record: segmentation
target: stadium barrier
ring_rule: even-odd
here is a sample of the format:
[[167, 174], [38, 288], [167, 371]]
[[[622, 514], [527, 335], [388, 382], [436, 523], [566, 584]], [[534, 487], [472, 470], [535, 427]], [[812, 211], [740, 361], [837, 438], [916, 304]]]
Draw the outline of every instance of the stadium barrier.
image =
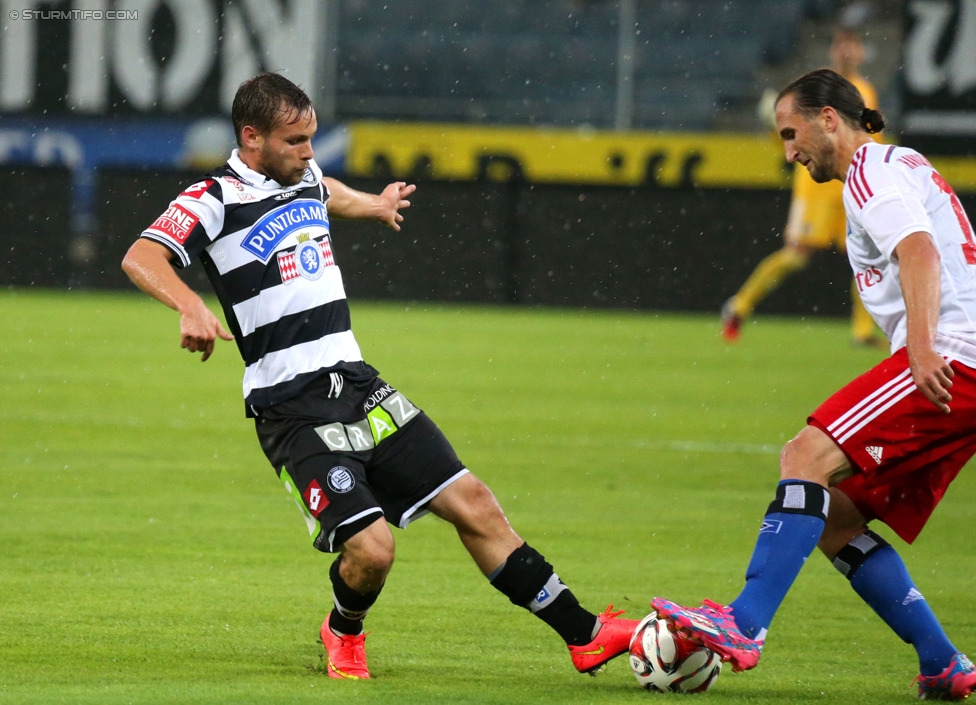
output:
[[[521, 182], [419, 180], [403, 230], [399, 234], [371, 223], [337, 220], [333, 223], [335, 256], [343, 269], [347, 291], [353, 299], [462, 302], [630, 309], [716, 312], [762, 257], [779, 247], [790, 194], [786, 189], [662, 188], [649, 185], [631, 186], [547, 184]], [[28, 286], [127, 289], [132, 287], [118, 265], [129, 245], [183, 187], [199, 179], [198, 172], [99, 168], [95, 187], [96, 218], [89, 237], [72, 236], [70, 205], [70, 173], [58, 169], [10, 168], [0, 173], [0, 186], [8, 195], [3, 208], [12, 226], [0, 233], [0, 286]], [[822, 252], [812, 266], [794, 276], [788, 286], [762, 303], [761, 313], [846, 316], [849, 305], [849, 268], [844, 256]], [[351, 186], [374, 193], [385, 187], [385, 179], [345, 178]], [[199, 291], [210, 290], [200, 267], [191, 267], [183, 276]], [[976, 212], [976, 193], [959, 195], [971, 214]]]
[[[788, 204], [788, 190], [709, 189], [532, 184], [521, 181], [420, 181], [400, 234], [371, 223], [335, 220], [333, 245], [349, 295], [355, 299], [465, 302], [609, 308], [716, 311], [726, 296], [733, 292], [760, 258], [777, 247]], [[100, 169], [97, 205], [99, 266], [93, 284], [100, 287], [131, 287], [117, 265], [132, 239], [161, 212], [182, 187], [198, 179], [197, 173]], [[849, 272], [844, 257], [824, 255], [824, 262], [797, 276], [784, 297], [771, 297], [766, 312], [843, 315], [847, 308]], [[383, 189], [386, 180], [347, 177], [349, 185], [372, 193]], [[186, 275], [191, 284], [207, 291], [200, 269], [194, 266]]]
[[0, 172], [0, 190], [4, 195], [0, 208], [4, 227], [0, 232], [0, 286], [28, 287], [32, 286], [67, 287], [74, 284], [74, 276], [92, 256], [72, 235], [71, 195], [72, 173], [68, 168], [44, 168], [33, 166], [6, 166]]

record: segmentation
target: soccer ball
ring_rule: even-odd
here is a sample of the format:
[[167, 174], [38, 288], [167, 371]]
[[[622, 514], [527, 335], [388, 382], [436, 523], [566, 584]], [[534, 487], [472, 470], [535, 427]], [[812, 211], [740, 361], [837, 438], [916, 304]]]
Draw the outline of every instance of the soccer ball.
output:
[[648, 691], [689, 693], [702, 692], [710, 688], [717, 679], [721, 670], [722, 662], [718, 655], [676, 631], [671, 623], [658, 617], [657, 613], [653, 611], [638, 624], [630, 643], [629, 659], [631, 667], [639, 683]]

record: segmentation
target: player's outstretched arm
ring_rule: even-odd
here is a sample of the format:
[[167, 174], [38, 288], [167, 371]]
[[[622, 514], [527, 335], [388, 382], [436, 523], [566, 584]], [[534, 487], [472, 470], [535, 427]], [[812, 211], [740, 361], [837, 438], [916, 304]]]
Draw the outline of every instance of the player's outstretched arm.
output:
[[416, 185], [400, 182], [391, 183], [379, 194], [368, 194], [354, 189], [331, 177], [323, 177], [323, 181], [330, 192], [328, 204], [329, 213], [343, 218], [358, 219], [372, 219], [384, 223], [398, 232], [404, 216], [399, 212], [411, 205], [407, 197], [416, 190]]
[[164, 246], [141, 237], [131, 246], [122, 262], [122, 268], [136, 286], [143, 291], [180, 314], [181, 346], [192, 353], [202, 352], [201, 361], [206, 361], [213, 351], [216, 338], [233, 341], [233, 336], [225, 330], [219, 320], [209, 309], [200, 297], [181, 280], [171, 265], [172, 253]]

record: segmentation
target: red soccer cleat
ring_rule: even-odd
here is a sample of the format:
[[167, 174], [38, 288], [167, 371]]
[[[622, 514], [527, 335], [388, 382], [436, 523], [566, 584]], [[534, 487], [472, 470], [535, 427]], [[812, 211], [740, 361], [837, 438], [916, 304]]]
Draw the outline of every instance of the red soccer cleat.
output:
[[593, 675], [611, 659], [628, 652], [631, 638], [640, 621], [618, 618], [624, 611], [611, 612], [614, 605], [610, 605], [604, 612], [598, 615], [600, 628], [593, 640], [589, 643], [581, 646], [568, 645], [574, 667], [580, 672]]
[[736, 313], [732, 305], [732, 299], [728, 299], [723, 305], [721, 311], [721, 333], [723, 338], [730, 343], [736, 343], [739, 337], [743, 318]]
[[327, 653], [327, 662], [328, 674], [329, 678], [346, 679], [370, 679], [370, 674], [367, 667], [364, 645], [366, 634], [354, 635], [336, 635], [329, 626], [329, 619], [325, 618], [320, 631], [321, 639]]
[[970, 659], [963, 654], [957, 653], [952, 658], [946, 669], [940, 674], [933, 676], [925, 676], [919, 675], [915, 680], [918, 686], [919, 699], [927, 700], [960, 701], [966, 699], [976, 688], [976, 669]]

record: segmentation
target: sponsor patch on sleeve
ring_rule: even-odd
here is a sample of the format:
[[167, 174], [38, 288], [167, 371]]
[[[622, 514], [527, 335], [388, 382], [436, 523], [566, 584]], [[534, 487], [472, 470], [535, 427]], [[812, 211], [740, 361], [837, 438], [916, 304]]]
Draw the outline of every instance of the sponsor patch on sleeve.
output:
[[199, 217], [187, 210], [177, 203], [172, 203], [166, 211], [156, 219], [149, 229], [172, 238], [181, 245], [185, 244], [190, 233], [199, 221]]
[[200, 199], [215, 182], [211, 179], [207, 179], [193, 184], [186, 188], [181, 195], [196, 199]]

